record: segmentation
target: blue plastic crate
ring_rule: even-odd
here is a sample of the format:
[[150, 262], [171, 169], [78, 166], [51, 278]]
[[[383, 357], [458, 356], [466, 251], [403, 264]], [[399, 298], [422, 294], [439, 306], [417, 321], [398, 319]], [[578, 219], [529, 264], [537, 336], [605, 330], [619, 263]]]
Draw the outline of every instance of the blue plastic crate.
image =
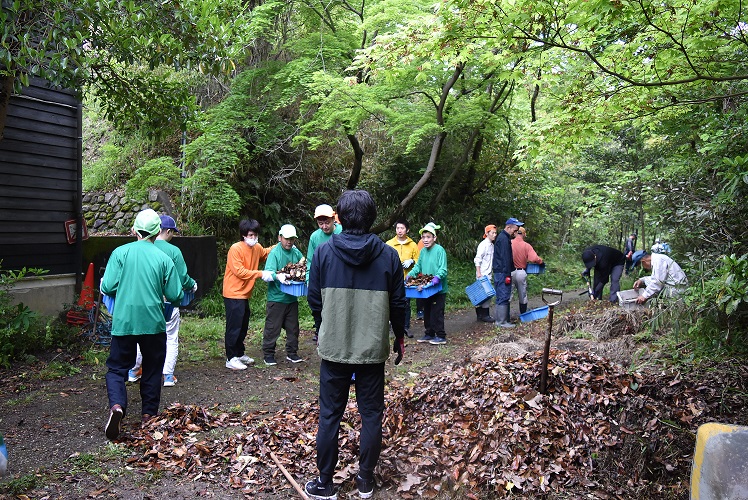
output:
[[527, 264], [526, 273], [529, 274], [540, 274], [545, 272], [545, 264], [541, 264], [529, 263]]
[[442, 284], [440, 283], [436, 285], [431, 285], [424, 287], [419, 291], [417, 286], [405, 286], [405, 293], [407, 298], [427, 298], [439, 292], [442, 288]]
[[183, 293], [183, 298], [180, 303], [180, 306], [186, 306], [190, 304], [194, 299], [195, 293], [190, 290], [184, 290]]
[[115, 303], [115, 298], [111, 296], [102, 293], [101, 295], [102, 301], [106, 308], [109, 313], [112, 314], [114, 309]]
[[487, 276], [482, 276], [473, 283], [465, 288], [466, 293], [474, 306], [476, 307], [491, 297], [495, 297], [496, 292]]
[[549, 308], [547, 305], [542, 307], [536, 308], [520, 315], [521, 322], [528, 322], [544, 318], [548, 316]]
[[307, 284], [303, 282], [290, 282], [290, 284], [285, 284], [281, 283], [280, 286], [281, 291], [290, 295], [298, 297], [307, 295]]

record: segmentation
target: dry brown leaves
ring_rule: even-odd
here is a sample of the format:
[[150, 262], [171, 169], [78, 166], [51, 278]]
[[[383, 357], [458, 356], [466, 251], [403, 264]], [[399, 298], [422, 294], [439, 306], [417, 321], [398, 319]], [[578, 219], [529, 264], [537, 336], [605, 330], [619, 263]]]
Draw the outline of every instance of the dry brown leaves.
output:
[[[531, 353], [518, 358], [484, 360], [406, 385], [393, 382], [387, 390], [383, 448], [377, 473], [378, 482], [399, 498], [434, 497], [452, 490], [464, 495], [500, 497], [515, 493], [525, 497], [542, 496], [555, 492], [589, 492], [604, 498], [662, 498], [682, 495], [687, 491], [694, 432], [698, 424], [718, 416], [725, 420], [746, 418], [729, 412], [729, 408], [745, 408], [747, 371], [741, 364], [724, 380], [707, 380], [709, 371], [698, 374], [663, 373], [653, 377], [627, 373], [620, 367], [591, 355], [552, 350], [549, 365], [549, 395], [538, 395], [540, 353]], [[192, 479], [225, 483], [249, 496], [291, 490], [290, 486], [268, 454], [272, 450], [300, 484], [315, 475], [317, 402], [308, 402], [276, 413], [216, 414], [195, 406], [172, 405], [146, 426], [125, 436], [124, 444], [138, 451], [128, 462], [134, 466], [167, 470]], [[358, 469], [359, 425], [353, 398], [349, 403], [340, 432], [340, 460], [335, 482], [349, 484]], [[728, 401], [722, 392], [725, 387], [739, 387]]]

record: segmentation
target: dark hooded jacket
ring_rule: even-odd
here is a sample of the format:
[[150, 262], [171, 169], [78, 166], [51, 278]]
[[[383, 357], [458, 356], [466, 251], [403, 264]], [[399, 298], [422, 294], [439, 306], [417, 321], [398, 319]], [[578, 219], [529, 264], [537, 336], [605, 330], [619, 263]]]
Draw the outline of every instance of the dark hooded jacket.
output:
[[317, 247], [312, 260], [307, 300], [319, 331], [318, 340], [318, 352], [321, 358], [333, 362], [352, 364], [373, 364], [385, 362], [390, 355], [389, 330], [391, 324], [397, 339], [403, 337], [406, 302], [402, 266], [397, 251], [372, 234], [354, 235], [344, 232], [333, 236], [327, 242]]

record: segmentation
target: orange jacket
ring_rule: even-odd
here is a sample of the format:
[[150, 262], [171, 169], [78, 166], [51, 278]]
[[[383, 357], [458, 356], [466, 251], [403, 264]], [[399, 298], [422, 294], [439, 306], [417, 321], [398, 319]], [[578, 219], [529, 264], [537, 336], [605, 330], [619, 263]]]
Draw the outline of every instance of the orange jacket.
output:
[[250, 299], [255, 282], [255, 280], [262, 277], [262, 270], [259, 270], [259, 264], [265, 261], [270, 250], [263, 247], [259, 243], [250, 248], [243, 240], [232, 245], [229, 250], [227, 256], [227, 260], [223, 282], [223, 297], [233, 299]]
[[517, 234], [511, 242], [514, 267], [518, 269], [525, 269], [528, 262], [542, 264], [543, 260], [537, 254], [531, 245], [524, 241], [523, 237]]

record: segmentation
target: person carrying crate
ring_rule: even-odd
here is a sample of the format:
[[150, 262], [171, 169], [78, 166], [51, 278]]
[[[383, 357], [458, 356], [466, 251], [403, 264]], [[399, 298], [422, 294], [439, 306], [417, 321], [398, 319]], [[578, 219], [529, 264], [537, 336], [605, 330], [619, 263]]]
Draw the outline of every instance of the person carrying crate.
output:
[[[494, 248], [494, 242], [498, 233], [497, 226], [490, 224], [484, 228], [483, 240], [479, 243], [474, 260], [476, 271], [476, 280], [485, 277], [491, 282], [492, 276], [492, 267]], [[489, 297], [483, 302], [475, 307], [477, 319], [479, 321], [492, 323], [496, 320], [490, 316], [490, 308], [493, 297]]]
[[527, 233], [525, 227], [519, 227], [512, 242], [511, 240], [514, 269], [511, 274], [512, 280], [512, 286], [517, 289], [520, 314], [527, 312], [528, 303], [527, 290], [527, 263], [543, 264], [543, 259], [539, 257], [532, 246], [524, 240]]

